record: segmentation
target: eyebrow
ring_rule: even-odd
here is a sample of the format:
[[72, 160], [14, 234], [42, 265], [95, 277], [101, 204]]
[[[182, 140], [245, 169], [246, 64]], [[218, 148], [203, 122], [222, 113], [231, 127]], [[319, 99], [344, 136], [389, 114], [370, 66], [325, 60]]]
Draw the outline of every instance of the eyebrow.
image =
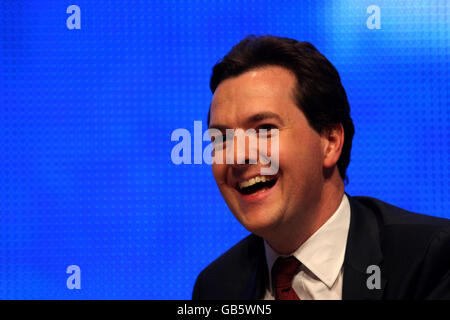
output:
[[[275, 119], [283, 125], [285, 123], [284, 122], [279, 115], [273, 112], [268, 111], [255, 114], [247, 118], [244, 122], [244, 123], [248, 125], [267, 120], [271, 119]], [[213, 124], [208, 127], [212, 129], [217, 129], [223, 131], [227, 129], [232, 129], [227, 126], [219, 124]]]

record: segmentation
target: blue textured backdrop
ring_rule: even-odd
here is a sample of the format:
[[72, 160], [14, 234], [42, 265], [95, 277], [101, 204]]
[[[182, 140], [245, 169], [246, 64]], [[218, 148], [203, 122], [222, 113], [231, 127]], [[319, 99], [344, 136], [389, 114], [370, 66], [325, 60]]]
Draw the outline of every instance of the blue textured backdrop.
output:
[[[450, 68], [450, 3], [446, 1], [244, 1], [86, 1], [36, 1], [2, 0], [0, 6], [1, 66], [0, 107], [0, 299], [189, 299], [198, 271], [248, 233], [231, 215], [219, 193], [208, 165], [173, 165], [170, 156], [174, 143], [169, 138], [175, 128], [193, 129], [193, 120], [205, 120], [211, 96], [208, 86], [211, 66], [236, 43], [247, 34], [272, 34], [310, 41], [332, 61], [339, 71], [348, 94], [356, 129], [347, 192], [353, 195], [370, 195], [413, 211], [450, 218], [450, 113], [449, 98]], [[82, 290], [66, 289], [66, 267], [73, 264], [80, 265]], [[81, 7], [81, 30], [68, 30], [66, 9], [71, 3]], [[366, 8], [373, 3], [381, 8], [381, 29], [368, 29]]]

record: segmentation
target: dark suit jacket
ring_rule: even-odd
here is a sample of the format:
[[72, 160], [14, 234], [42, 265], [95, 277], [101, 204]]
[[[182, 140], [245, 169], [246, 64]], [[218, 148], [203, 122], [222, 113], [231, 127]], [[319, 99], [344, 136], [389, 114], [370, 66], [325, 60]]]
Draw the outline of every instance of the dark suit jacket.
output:
[[[342, 296], [344, 300], [359, 299], [450, 299], [450, 220], [412, 213], [373, 198], [365, 197], [351, 197], [347, 195], [350, 203], [351, 212], [350, 225], [344, 262], [344, 272]], [[263, 299], [268, 279], [263, 239], [255, 235], [251, 234], [234, 246], [203, 270], [198, 277], [193, 290], [193, 299], [220, 299], [241, 300]], [[381, 289], [368, 289], [367, 280], [373, 273], [366, 273], [369, 265], [378, 265], [381, 271]]]

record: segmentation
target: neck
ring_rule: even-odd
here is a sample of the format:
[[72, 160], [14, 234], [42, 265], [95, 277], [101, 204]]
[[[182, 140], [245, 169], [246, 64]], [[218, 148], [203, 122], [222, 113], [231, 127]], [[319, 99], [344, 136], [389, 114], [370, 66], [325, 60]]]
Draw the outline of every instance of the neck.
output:
[[298, 214], [295, 215], [294, 220], [277, 227], [270, 235], [264, 237], [273, 249], [280, 254], [287, 255], [292, 253], [298, 248], [322, 226], [336, 211], [341, 203], [344, 192], [344, 184], [338, 173], [324, 183], [317, 200], [308, 208], [300, 208]]

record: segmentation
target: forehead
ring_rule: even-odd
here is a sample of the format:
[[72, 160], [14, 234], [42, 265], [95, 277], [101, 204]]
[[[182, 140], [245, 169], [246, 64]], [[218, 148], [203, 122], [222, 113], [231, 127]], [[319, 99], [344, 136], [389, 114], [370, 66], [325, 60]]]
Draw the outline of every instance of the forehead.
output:
[[268, 111], [276, 113], [283, 117], [289, 117], [290, 106], [297, 109], [292, 94], [296, 84], [295, 74], [284, 68], [276, 66], [269, 66], [251, 70], [235, 77], [224, 80], [217, 88], [212, 99], [210, 119], [210, 123], [221, 122], [219, 123], [229, 122], [235, 124], [240, 120], [260, 112]]

